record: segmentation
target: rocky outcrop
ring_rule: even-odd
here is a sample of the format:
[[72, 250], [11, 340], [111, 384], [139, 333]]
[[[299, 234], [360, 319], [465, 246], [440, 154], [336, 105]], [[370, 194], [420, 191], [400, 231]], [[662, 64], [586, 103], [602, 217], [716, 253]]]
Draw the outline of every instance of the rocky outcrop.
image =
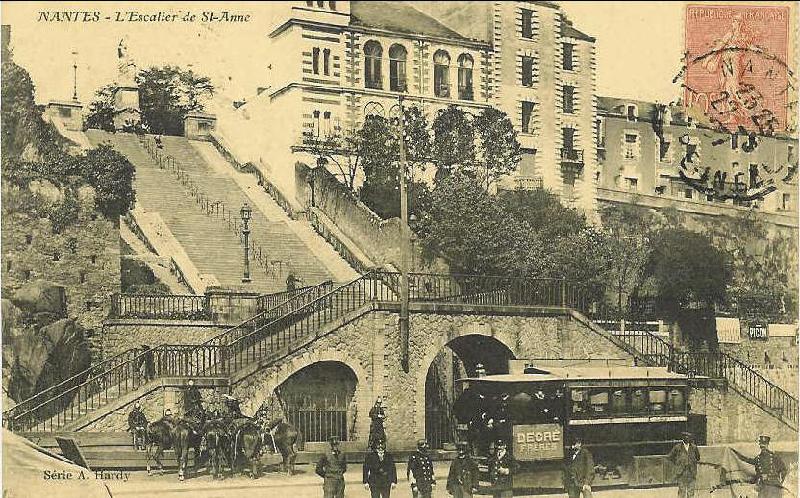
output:
[[10, 300], [2, 299], [3, 327], [3, 393], [14, 401], [19, 402], [72, 376], [89, 367], [91, 356], [83, 328], [72, 319], [66, 317], [66, 297], [63, 287], [39, 280], [19, 289]]

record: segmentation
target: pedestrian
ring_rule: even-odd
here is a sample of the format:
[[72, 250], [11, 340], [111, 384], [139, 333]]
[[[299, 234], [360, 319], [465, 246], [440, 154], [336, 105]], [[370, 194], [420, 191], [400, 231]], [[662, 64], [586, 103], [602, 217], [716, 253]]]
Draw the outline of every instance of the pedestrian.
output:
[[374, 448], [379, 444], [385, 444], [386, 442], [384, 423], [386, 416], [384, 408], [382, 404], [382, 398], [378, 397], [374, 405], [370, 410], [368, 415], [371, 421], [368, 442], [368, 448]]
[[455, 498], [472, 498], [474, 492], [478, 491], [479, 477], [478, 468], [476, 463], [472, 458], [468, 450], [468, 446], [466, 442], [459, 442], [457, 446], [457, 457], [452, 461], [448, 475], [447, 484], [447, 491]]
[[671, 461], [674, 467], [675, 475], [675, 479], [678, 485], [678, 498], [693, 498], [695, 490], [695, 483], [697, 476], [697, 469], [700, 456], [697, 446], [694, 444], [691, 432], [682, 432], [682, 442], [676, 444], [669, 453], [667, 458]]
[[429, 453], [429, 446], [426, 440], [422, 439], [417, 441], [417, 450], [409, 458], [407, 466], [407, 477], [410, 483], [413, 498], [431, 498], [433, 489], [436, 485], [432, 462]]
[[296, 290], [297, 286], [297, 284], [301, 282], [300, 278], [295, 276], [294, 273], [289, 273], [286, 280], [286, 290], [288, 291], [292, 291]]
[[580, 438], [576, 437], [573, 442], [571, 450], [566, 459], [564, 471], [564, 485], [569, 498], [592, 498], [592, 493], [591, 485], [595, 475], [593, 458], [590, 452], [584, 447]]
[[155, 378], [155, 372], [154, 357], [152, 348], [145, 344], [141, 346], [141, 369], [140, 371], [146, 382]]
[[134, 448], [137, 450], [141, 450], [146, 449], [146, 430], [148, 423], [147, 419], [143, 411], [140, 403], [136, 402], [128, 418], [128, 429], [132, 435]]
[[202, 396], [193, 379], [188, 380], [188, 386], [184, 393], [184, 415], [190, 415], [200, 413], [203, 411], [202, 400]]
[[329, 437], [330, 450], [319, 459], [315, 470], [316, 474], [323, 478], [323, 498], [344, 498], [345, 483], [344, 478], [344, 474], [347, 468], [346, 458], [340, 449], [340, 443], [338, 435]]
[[770, 439], [769, 435], [761, 435], [758, 440], [760, 451], [758, 455], [752, 458], [746, 457], [736, 450], [732, 448], [737, 457], [743, 461], [755, 466], [756, 480], [755, 480], [758, 491], [758, 498], [783, 498], [783, 483], [788, 472], [785, 463], [773, 452], [769, 449]]
[[495, 451], [489, 461], [489, 477], [492, 484], [494, 498], [509, 498], [513, 497], [513, 476], [516, 470], [516, 463], [513, 458], [507, 451], [507, 443], [503, 440], [498, 440], [495, 445]]
[[389, 498], [391, 490], [395, 488], [397, 483], [396, 465], [392, 456], [386, 450], [384, 443], [378, 443], [373, 450], [367, 453], [363, 467], [363, 481], [365, 488], [369, 490], [371, 494], [371, 498]]

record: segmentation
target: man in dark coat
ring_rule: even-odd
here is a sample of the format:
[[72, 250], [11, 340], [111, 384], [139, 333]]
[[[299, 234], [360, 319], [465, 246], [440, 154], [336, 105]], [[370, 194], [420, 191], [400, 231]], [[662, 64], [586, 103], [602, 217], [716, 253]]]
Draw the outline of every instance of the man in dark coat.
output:
[[682, 441], [674, 446], [667, 457], [672, 463], [674, 467], [675, 479], [678, 485], [678, 498], [693, 498], [695, 490], [695, 483], [697, 476], [697, 469], [700, 458], [699, 450], [693, 441], [692, 434], [688, 432], [682, 432]]
[[391, 490], [395, 488], [397, 483], [397, 479], [396, 468], [394, 460], [390, 454], [386, 452], [385, 444], [379, 443], [374, 450], [367, 453], [363, 467], [363, 482], [366, 488], [370, 490], [371, 498], [389, 498]]
[[513, 476], [517, 467], [516, 463], [511, 455], [507, 452], [507, 443], [503, 440], [498, 440], [495, 445], [495, 451], [489, 460], [489, 477], [493, 487], [493, 496], [496, 498], [509, 498], [513, 497]]
[[592, 494], [591, 485], [595, 475], [593, 458], [591, 454], [587, 449], [583, 447], [581, 439], [576, 438], [566, 458], [564, 472], [564, 485], [569, 498], [591, 498]]
[[323, 478], [323, 498], [344, 498], [345, 483], [344, 477], [347, 467], [345, 455], [341, 452], [338, 436], [333, 436], [329, 439], [330, 451], [323, 455], [318, 462], [315, 469], [316, 474]]
[[407, 477], [411, 486], [413, 498], [431, 498], [433, 489], [436, 485], [432, 462], [429, 454], [429, 446], [427, 440], [419, 440], [417, 443], [417, 451], [410, 456], [407, 465]]
[[184, 415], [191, 415], [203, 411], [202, 403], [203, 399], [199, 390], [195, 385], [194, 380], [189, 379], [187, 390], [184, 391]]
[[452, 461], [449, 472], [447, 482], [447, 491], [455, 498], [472, 498], [473, 493], [477, 491], [479, 483], [479, 475], [477, 465], [468, 452], [468, 447], [466, 442], [459, 442], [457, 448], [458, 453], [456, 458]]
[[132, 435], [134, 448], [138, 450], [142, 450], [146, 448], [146, 431], [148, 422], [146, 417], [142, 410], [141, 404], [138, 401], [129, 415], [128, 420], [129, 430]]
[[758, 492], [758, 498], [783, 498], [783, 483], [788, 472], [785, 463], [773, 452], [769, 449], [770, 437], [762, 434], [759, 438], [760, 453], [753, 458], [746, 457], [733, 448], [732, 450], [736, 456], [743, 461], [755, 466], [756, 477], [756, 481]]
[[382, 404], [382, 398], [378, 397], [374, 405], [370, 410], [369, 417], [371, 421], [368, 444], [368, 448], [374, 448], [379, 444], [384, 444], [385, 446], [386, 439], [384, 423], [386, 416], [384, 408]]

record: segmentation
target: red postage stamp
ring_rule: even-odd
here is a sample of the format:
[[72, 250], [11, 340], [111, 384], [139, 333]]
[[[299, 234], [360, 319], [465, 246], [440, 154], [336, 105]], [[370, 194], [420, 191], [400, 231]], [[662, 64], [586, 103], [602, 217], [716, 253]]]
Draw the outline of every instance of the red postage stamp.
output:
[[744, 130], [768, 135], [786, 128], [791, 73], [788, 69], [789, 21], [790, 10], [788, 6], [731, 4], [727, 5], [686, 5], [685, 38], [684, 94], [686, 105], [703, 113], [716, 128], [732, 132]]

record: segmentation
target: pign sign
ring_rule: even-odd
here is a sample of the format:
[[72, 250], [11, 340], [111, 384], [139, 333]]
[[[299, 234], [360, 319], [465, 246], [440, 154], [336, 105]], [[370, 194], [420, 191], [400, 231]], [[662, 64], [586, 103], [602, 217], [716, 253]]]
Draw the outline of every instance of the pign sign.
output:
[[563, 449], [563, 430], [561, 426], [557, 424], [537, 424], [533, 425], [513, 425], [513, 454], [515, 459], [521, 461], [551, 460], [562, 459], [564, 454]]

